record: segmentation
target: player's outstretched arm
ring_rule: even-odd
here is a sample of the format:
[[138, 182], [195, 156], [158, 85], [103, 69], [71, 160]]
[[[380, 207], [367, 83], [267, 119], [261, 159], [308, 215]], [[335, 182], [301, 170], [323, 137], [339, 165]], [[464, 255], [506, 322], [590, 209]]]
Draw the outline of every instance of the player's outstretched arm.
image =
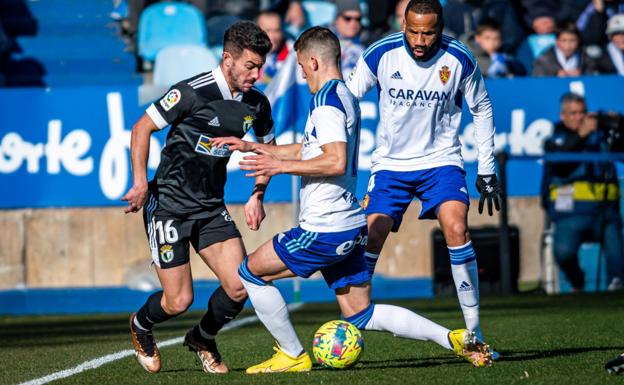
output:
[[492, 104], [485, 86], [482, 76], [478, 67], [475, 62], [474, 72], [463, 80], [461, 88], [465, 99], [473, 118], [475, 128], [474, 132], [478, 155], [478, 168], [476, 186], [480, 196], [478, 211], [481, 214], [486, 203], [489, 216], [493, 215], [493, 207], [499, 212], [502, 192], [496, 176], [494, 153], [494, 140], [495, 130]]
[[131, 139], [131, 156], [133, 179], [133, 185], [129, 191], [120, 199], [129, 203], [124, 210], [125, 213], [138, 212], [143, 206], [147, 198], [148, 189], [147, 174], [147, 162], [149, 151], [151, 133], [158, 130], [157, 126], [147, 114], [143, 115], [132, 128]]
[[266, 144], [246, 141], [235, 137], [217, 137], [210, 140], [214, 145], [220, 148], [227, 144], [229, 150], [234, 151], [259, 153], [260, 150], [271, 154], [282, 160], [297, 160], [301, 158], [301, 144], [299, 143], [282, 145], [276, 145], [273, 143]]
[[241, 170], [250, 171], [252, 172], [246, 175], [250, 177], [263, 176], [271, 176], [279, 174], [289, 174], [301, 176], [322, 177], [326, 177], [344, 175], [347, 163], [346, 150], [346, 142], [332, 142], [321, 146], [323, 153], [314, 158], [306, 160], [286, 160], [280, 159], [273, 154], [258, 148], [257, 155], [250, 155], [243, 158], [244, 160], [239, 163]]
[[[258, 230], [266, 215], [263, 204], [264, 197], [266, 189], [271, 178], [270, 176], [257, 176], [255, 180], [254, 188], [250, 197], [244, 207], [244, 211], [246, 222], [249, 228], [254, 231]], [[275, 140], [272, 140], [266, 145], [275, 147]]]

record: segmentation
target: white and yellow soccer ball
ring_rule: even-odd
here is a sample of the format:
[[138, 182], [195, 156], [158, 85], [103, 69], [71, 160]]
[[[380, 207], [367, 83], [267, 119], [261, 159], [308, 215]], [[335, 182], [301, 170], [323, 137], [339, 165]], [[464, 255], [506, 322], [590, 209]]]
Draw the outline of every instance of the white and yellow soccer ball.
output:
[[364, 348], [364, 342], [360, 330], [352, 324], [343, 320], [333, 320], [324, 324], [316, 331], [313, 342], [313, 354], [316, 361], [320, 364], [326, 367], [336, 369], [342, 369], [347, 368], [355, 364], [358, 360]]

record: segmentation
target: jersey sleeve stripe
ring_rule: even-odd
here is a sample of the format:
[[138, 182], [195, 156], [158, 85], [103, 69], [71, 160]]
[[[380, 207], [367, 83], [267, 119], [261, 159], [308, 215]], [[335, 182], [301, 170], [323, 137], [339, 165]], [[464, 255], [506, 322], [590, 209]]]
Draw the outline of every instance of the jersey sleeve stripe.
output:
[[398, 38], [402, 38], [402, 32], [398, 32], [390, 35], [374, 43], [369, 47], [366, 50], [363, 55], [365, 55], [380, 45], [388, 42], [389, 41], [394, 40]]
[[337, 89], [339, 84], [340, 83], [336, 81], [330, 89], [326, 95], [323, 105], [327, 106], [331, 106], [336, 108], [346, 115], [346, 110], [338, 94]]
[[164, 119], [154, 104], [153, 103], [147, 108], [146, 113], [151, 119], [154, 123], [159, 129], [162, 129], [168, 126], [168, 122]]
[[317, 92], [314, 98], [314, 102], [313, 109], [325, 104], [326, 99], [326, 95], [336, 82], [337, 81], [333, 80], [328, 82], [321, 88], [321, 90]]
[[319, 92], [317, 92], [313, 99], [313, 103], [311, 105], [310, 113], [316, 108], [323, 106], [332, 106], [336, 108], [346, 114], [346, 110], [340, 98], [337, 93], [337, 88], [340, 83], [338, 80], [331, 80], [324, 85]]
[[377, 76], [377, 72], [380, 60], [385, 53], [395, 48], [402, 46], [404, 38], [402, 33], [398, 33], [391, 35], [389, 37], [380, 41], [367, 49], [362, 56], [364, 61], [375, 76]]
[[208, 74], [201, 76], [187, 83], [191, 86], [194, 86], [199, 83], [210, 80], [214, 80], [214, 78], [211, 71]]

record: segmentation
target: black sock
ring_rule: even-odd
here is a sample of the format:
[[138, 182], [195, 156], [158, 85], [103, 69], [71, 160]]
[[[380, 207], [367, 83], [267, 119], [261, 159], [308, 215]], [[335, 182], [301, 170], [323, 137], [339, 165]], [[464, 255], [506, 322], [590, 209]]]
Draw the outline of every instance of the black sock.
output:
[[211, 335], [216, 335], [221, 328], [237, 316], [243, 309], [245, 301], [238, 302], [231, 299], [226, 293], [222, 286], [219, 286], [213, 293], [209, 300], [208, 306], [208, 310], [202, 318], [199, 324], [203, 331]]
[[159, 291], [150, 295], [144, 305], [139, 310], [136, 315], [136, 318], [139, 324], [144, 328], [151, 330], [155, 324], [161, 323], [174, 317], [176, 317], [165, 312], [161, 305], [161, 300], [163, 295], [163, 291]]

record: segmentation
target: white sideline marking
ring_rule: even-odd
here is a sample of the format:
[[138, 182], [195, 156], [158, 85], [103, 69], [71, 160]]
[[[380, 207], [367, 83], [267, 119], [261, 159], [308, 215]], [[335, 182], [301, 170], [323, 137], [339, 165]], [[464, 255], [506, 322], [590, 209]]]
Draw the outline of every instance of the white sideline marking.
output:
[[[124, 350], [119, 352], [111, 354], [88, 361], [82, 363], [72, 368], [53, 373], [49, 375], [18, 384], [20, 385], [42, 385], [60, 379], [68, 377], [89, 370], [97, 368], [105, 364], [134, 355], [134, 350]], [[223, 327], [222, 331], [233, 329], [258, 321], [257, 316], [251, 316], [232, 321]], [[167, 340], [158, 343], [158, 347], [161, 348], [177, 344], [183, 342], [184, 337], [179, 337]], [[287, 306], [290, 311], [296, 311], [302, 307], [304, 303], [294, 303]]]

